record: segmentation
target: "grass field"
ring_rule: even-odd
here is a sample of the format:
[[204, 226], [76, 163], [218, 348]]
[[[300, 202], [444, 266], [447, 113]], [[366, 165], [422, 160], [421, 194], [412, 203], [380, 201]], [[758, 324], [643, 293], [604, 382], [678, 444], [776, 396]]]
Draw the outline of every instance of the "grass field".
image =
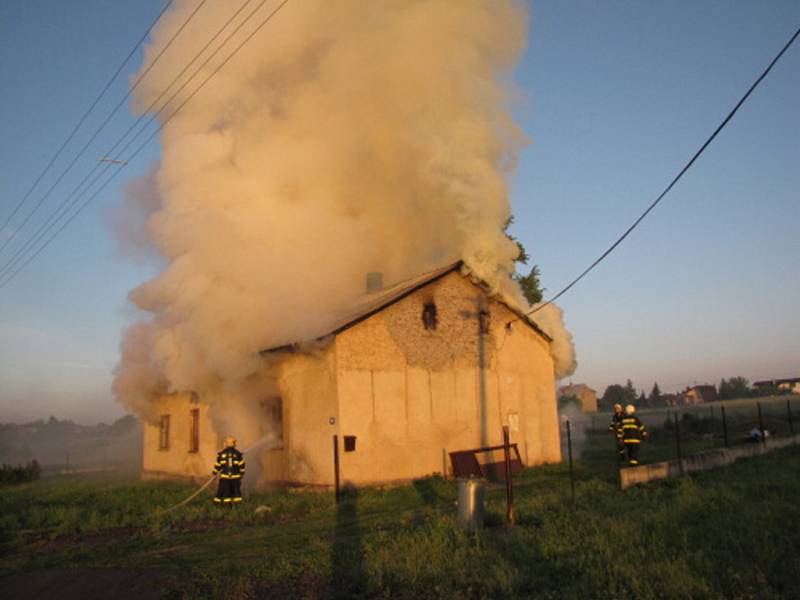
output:
[[[337, 506], [329, 493], [276, 491], [254, 494], [236, 511], [214, 508], [205, 496], [169, 515], [159, 515], [155, 508], [170, 506], [187, 496], [193, 489], [179, 484], [101, 479], [56, 479], [1, 488], [0, 502], [0, 596], [46, 595], [57, 599], [61, 581], [83, 579], [82, 597], [106, 597], [115, 577], [124, 580], [131, 595], [115, 593], [119, 598], [399, 597], [686, 598], [800, 598], [800, 534], [796, 525], [800, 516], [800, 448], [792, 448], [693, 477], [662, 482], [622, 492], [617, 489], [612, 445], [607, 435], [590, 435], [577, 465], [577, 503], [572, 508], [565, 465], [529, 469], [520, 476], [515, 494], [521, 523], [513, 528], [504, 525], [505, 499], [502, 489], [489, 493], [487, 527], [475, 536], [460, 530], [455, 520], [455, 484], [441, 479], [426, 479], [402, 488], [358, 490]], [[654, 441], [649, 453], [668, 452], [669, 443]]]

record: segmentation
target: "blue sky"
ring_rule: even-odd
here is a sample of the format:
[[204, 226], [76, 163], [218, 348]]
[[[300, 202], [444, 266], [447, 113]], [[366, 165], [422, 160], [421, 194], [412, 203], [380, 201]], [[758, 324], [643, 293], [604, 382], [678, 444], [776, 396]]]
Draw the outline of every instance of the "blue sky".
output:
[[[532, 19], [528, 50], [516, 73], [520, 94], [514, 113], [532, 142], [523, 152], [511, 185], [516, 235], [527, 246], [551, 294], [567, 283], [606, 248], [651, 202], [710, 133], [800, 24], [800, 4], [793, 2], [546, 2], [531, 2]], [[618, 250], [560, 301], [577, 346], [579, 369], [572, 379], [600, 389], [630, 377], [637, 387], [649, 390], [655, 380], [667, 391], [738, 374], [753, 379], [800, 375], [800, 324], [794, 311], [800, 299], [799, 117], [796, 108], [800, 90], [800, 44], [790, 50], [732, 122], [666, 199]], [[119, 201], [121, 187], [158, 157], [155, 142], [25, 270], [0, 292], [0, 422], [57, 415], [91, 423], [123, 414], [110, 395], [111, 371], [118, 358], [119, 331], [132, 317], [126, 293], [151, 274], [151, 268], [121, 258], [108, 230], [107, 213]], [[164, 4], [161, 0], [114, 2], [87, 0], [78, 2], [6, 0], [0, 4], [0, 128], [0, 225], [4, 221], [100, 89]], [[78, 165], [81, 177], [132, 120], [125, 109]], [[126, 77], [118, 81], [89, 124], [95, 126], [125, 92]], [[67, 152], [31, 200], [37, 200], [73, 156]], [[41, 219], [72, 187], [67, 184], [42, 207]], [[133, 73], [142, 57], [138, 55], [125, 74]]]

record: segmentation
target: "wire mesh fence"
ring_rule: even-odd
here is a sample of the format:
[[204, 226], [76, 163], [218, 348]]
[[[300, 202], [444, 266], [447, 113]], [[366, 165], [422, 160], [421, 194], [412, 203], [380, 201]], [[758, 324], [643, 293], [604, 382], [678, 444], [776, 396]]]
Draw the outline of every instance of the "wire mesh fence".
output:
[[[638, 457], [639, 464], [644, 465], [685, 459], [720, 448], [735, 448], [799, 434], [798, 426], [800, 415], [800, 397], [792, 395], [735, 400], [685, 406], [640, 410], [636, 414], [644, 425], [648, 434], [641, 444]], [[591, 414], [574, 414], [569, 417], [562, 415], [561, 426], [562, 452], [565, 462], [570, 454], [581, 463], [575, 471], [577, 477], [587, 479], [594, 477], [609, 479], [618, 475], [618, 469], [629, 466], [621, 460], [615, 434], [610, 429], [612, 413], [595, 413]]]

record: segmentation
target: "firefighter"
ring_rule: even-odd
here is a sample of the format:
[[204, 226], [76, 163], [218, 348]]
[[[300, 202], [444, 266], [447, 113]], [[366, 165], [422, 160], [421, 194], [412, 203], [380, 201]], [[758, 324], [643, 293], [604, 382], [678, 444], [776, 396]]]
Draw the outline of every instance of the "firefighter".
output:
[[625, 458], [625, 446], [622, 440], [622, 421], [624, 417], [623, 408], [621, 404], [614, 404], [613, 408], [614, 412], [608, 430], [611, 433], [615, 436], [617, 451], [618, 463], [621, 463]]
[[640, 442], [648, 435], [643, 424], [635, 414], [635, 407], [629, 404], [625, 408], [625, 415], [621, 422], [621, 438], [627, 452], [629, 466], [636, 466], [639, 464], [638, 457], [638, 453]]
[[225, 439], [225, 448], [218, 453], [216, 462], [212, 473], [219, 477], [218, 490], [214, 499], [215, 503], [231, 506], [242, 501], [241, 488], [241, 480], [245, 472], [245, 462], [243, 454], [236, 447], [236, 439], [230, 436]]

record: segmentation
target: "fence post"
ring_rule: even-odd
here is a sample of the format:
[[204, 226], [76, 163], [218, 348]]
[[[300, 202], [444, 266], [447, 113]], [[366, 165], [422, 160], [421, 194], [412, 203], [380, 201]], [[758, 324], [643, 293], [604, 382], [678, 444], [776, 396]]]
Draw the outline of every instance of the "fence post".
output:
[[507, 499], [507, 520], [512, 525], [516, 524], [517, 519], [516, 515], [516, 511], [513, 504], [513, 490], [510, 455], [509, 430], [509, 426], [503, 426], [504, 453], [505, 463], [505, 472]]
[[786, 403], [787, 412], [789, 428], [790, 433], [793, 434], [793, 421], [791, 407], [791, 402], [789, 398], [787, 398]]
[[714, 437], [715, 439], [714, 420], [714, 407], [713, 405], [709, 407], [710, 418], [709, 425], [710, 444], [712, 449], [715, 447], [715, 442]]
[[682, 459], [682, 453], [680, 435], [680, 426], [677, 411], [674, 415], [675, 430], [676, 440], [676, 448], [680, 474], [683, 475], [684, 473], [684, 467]]
[[759, 424], [759, 428], [761, 435], [761, 442], [765, 444], [765, 432], [763, 422], [761, 403], [757, 401], [758, 420]]
[[721, 406], [722, 421], [723, 427], [724, 446], [727, 448], [729, 444], [728, 437], [728, 433], [725, 407]]
[[571, 492], [571, 498], [573, 506], [575, 505], [575, 489], [573, 467], [573, 455], [572, 451], [571, 430], [571, 424], [568, 418], [566, 422], [568, 449], [569, 469]]
[[333, 435], [333, 446], [334, 468], [335, 499], [336, 503], [338, 503], [340, 499], [340, 469], [339, 458], [338, 435]]
[[614, 452], [617, 458], [617, 477], [619, 488], [622, 489], [622, 470], [623, 456], [620, 452], [619, 441], [616, 429], [612, 431], [612, 437], [614, 444]]

